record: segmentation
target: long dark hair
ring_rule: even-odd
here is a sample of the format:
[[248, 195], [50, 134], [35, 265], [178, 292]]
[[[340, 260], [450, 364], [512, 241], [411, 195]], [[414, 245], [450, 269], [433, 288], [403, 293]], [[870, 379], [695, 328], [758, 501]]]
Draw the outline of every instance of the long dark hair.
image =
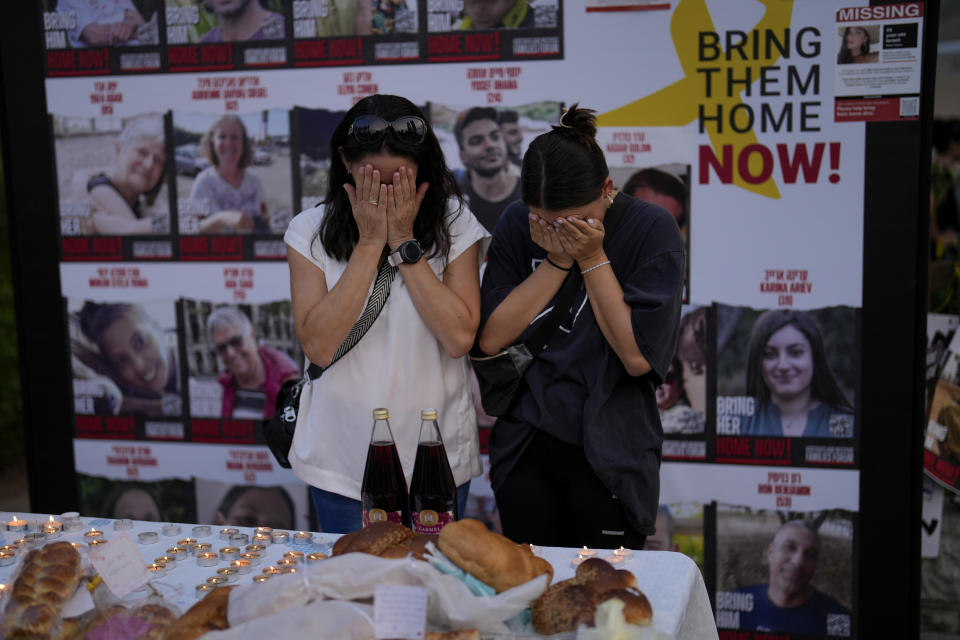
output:
[[522, 198], [526, 205], [556, 211], [588, 204], [601, 197], [603, 185], [609, 173], [603, 152], [595, 139], [597, 128], [593, 110], [580, 108], [576, 103], [561, 116], [560, 125], [553, 125], [552, 130], [539, 136], [532, 141], [523, 158], [521, 176]]
[[837, 383], [827, 361], [820, 324], [813, 315], [803, 311], [785, 309], [766, 311], [759, 316], [753, 326], [749, 342], [746, 377], [746, 393], [754, 397], [762, 404], [770, 401], [771, 393], [762, 376], [762, 365], [764, 350], [769, 339], [775, 332], [788, 325], [792, 326], [802, 333], [810, 344], [813, 363], [813, 374], [811, 384], [811, 396], [838, 410], [852, 413], [853, 409]]
[[328, 192], [324, 201], [326, 212], [314, 239], [318, 237], [325, 251], [337, 260], [346, 261], [360, 237], [344, 184], [354, 184], [352, 177], [341, 159], [341, 152], [348, 162], [357, 162], [368, 156], [381, 153], [409, 158], [418, 164], [416, 184], [430, 183], [414, 223], [413, 231], [428, 257], [441, 255], [446, 261], [452, 241], [446, 219], [449, 199], [455, 196], [462, 209], [461, 195], [454, 176], [447, 167], [440, 145], [432, 129], [428, 126], [424, 140], [418, 144], [403, 143], [389, 130], [379, 141], [363, 144], [348, 134], [351, 124], [360, 115], [374, 115], [390, 121], [409, 114], [427, 120], [418, 107], [403, 97], [377, 94], [365, 98], [352, 107], [335, 129], [330, 141], [330, 163]]
[[[854, 62], [854, 55], [869, 55], [871, 41], [869, 33], [867, 30], [861, 27], [846, 27], [843, 34], [841, 47], [838, 56], [838, 64], [848, 64]], [[847, 47], [846, 40], [848, 34], [852, 28], [858, 29], [864, 33], [865, 40], [860, 49], [860, 53], [855, 54]]]

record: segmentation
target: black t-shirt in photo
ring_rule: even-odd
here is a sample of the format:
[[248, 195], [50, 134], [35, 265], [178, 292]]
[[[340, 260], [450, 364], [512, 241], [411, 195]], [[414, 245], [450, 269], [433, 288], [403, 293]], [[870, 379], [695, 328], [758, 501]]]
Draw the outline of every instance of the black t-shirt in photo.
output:
[[[642, 533], [653, 534], [659, 494], [659, 468], [663, 435], [654, 392], [665, 376], [677, 345], [684, 267], [684, 242], [673, 217], [661, 207], [621, 194], [616, 197], [628, 203], [617, 230], [604, 240], [605, 251], [629, 305], [635, 341], [653, 370], [641, 377], [630, 376], [600, 330], [584, 287], [576, 295], [569, 314], [552, 337], [548, 346], [527, 369], [521, 390], [509, 413], [495, 426], [490, 448], [493, 488], [500, 486], [537, 428], [565, 442], [582, 446], [591, 465], [604, 484], [623, 501], [632, 525]], [[483, 279], [481, 327], [509, 293], [535, 270], [547, 253], [530, 239], [528, 208], [518, 201], [503, 211], [494, 234]], [[522, 341], [546, 318], [553, 306], [552, 300], [521, 336]]]

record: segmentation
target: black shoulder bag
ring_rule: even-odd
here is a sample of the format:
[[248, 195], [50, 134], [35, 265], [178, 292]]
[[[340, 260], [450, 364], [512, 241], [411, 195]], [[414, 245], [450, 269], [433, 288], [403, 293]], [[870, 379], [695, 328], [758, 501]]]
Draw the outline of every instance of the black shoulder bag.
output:
[[335, 354], [330, 364], [326, 368], [310, 363], [303, 377], [284, 382], [277, 394], [275, 412], [272, 418], [262, 422], [264, 440], [282, 468], [290, 468], [289, 455], [297, 422], [301, 392], [306, 382], [316, 380], [338, 360], [354, 347], [370, 328], [381, 312], [389, 295], [391, 284], [397, 272], [397, 268], [390, 265], [385, 259], [378, 272], [372, 292], [361, 315]]
[[[470, 354], [471, 363], [478, 380], [483, 409], [490, 416], [501, 417], [508, 411], [516, 396], [525, 373], [534, 360], [546, 347], [564, 318], [568, 314], [574, 298], [582, 282], [582, 276], [575, 264], [562, 285], [551, 313], [526, 341], [515, 344], [494, 355], [487, 356], [475, 345]], [[605, 242], [616, 229], [629, 202], [628, 198], [620, 196], [616, 198], [605, 216]]]

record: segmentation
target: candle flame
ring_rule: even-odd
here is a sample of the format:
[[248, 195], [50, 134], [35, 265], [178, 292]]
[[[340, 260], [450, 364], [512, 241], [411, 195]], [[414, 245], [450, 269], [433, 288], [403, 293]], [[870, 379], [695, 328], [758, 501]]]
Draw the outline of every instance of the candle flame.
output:
[[49, 521], [51, 524], [55, 522], [54, 517], [51, 515], [50, 514]]
[[19, 516], [18, 515], [14, 515], [13, 521], [16, 522], [20, 521], [19, 520]]
[[583, 550], [586, 551], [587, 549], [586, 545], [584, 545]]

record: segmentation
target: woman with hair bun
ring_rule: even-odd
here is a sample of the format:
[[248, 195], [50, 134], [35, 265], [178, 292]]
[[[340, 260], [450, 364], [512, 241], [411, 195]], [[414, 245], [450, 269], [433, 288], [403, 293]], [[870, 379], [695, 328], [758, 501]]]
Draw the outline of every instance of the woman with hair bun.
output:
[[662, 208], [615, 191], [602, 151], [596, 141], [596, 122], [593, 111], [572, 106], [551, 131], [536, 137], [522, 158], [522, 199], [506, 209], [497, 224], [482, 284], [481, 330], [477, 346], [488, 355], [526, 339], [547, 317], [567, 276], [582, 279], [569, 312], [543, 352], [532, 361], [516, 399], [494, 426], [490, 442], [491, 478], [505, 534], [514, 540], [552, 546], [608, 548], [642, 548], [646, 536], [653, 533], [658, 503], [662, 429], [654, 392], [666, 376], [677, 342], [684, 268], [684, 243], [674, 218]]

